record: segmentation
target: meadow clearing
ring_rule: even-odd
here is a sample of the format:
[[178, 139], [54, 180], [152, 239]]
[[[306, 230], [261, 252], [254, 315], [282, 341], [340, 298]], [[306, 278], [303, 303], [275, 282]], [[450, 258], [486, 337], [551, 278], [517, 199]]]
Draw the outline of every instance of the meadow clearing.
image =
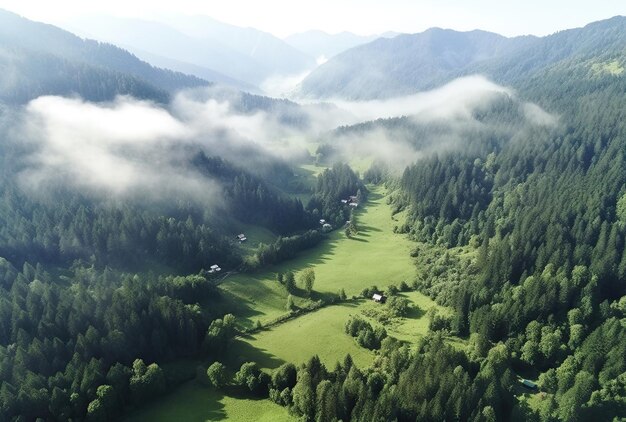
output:
[[[258, 320], [264, 324], [286, 313], [285, 307], [288, 293], [276, 280], [277, 273], [291, 271], [297, 274], [305, 268], [313, 268], [316, 275], [314, 290], [317, 294], [336, 293], [343, 288], [348, 296], [357, 295], [365, 288], [374, 285], [382, 289], [391, 284], [399, 284], [402, 280], [410, 284], [415, 276], [415, 266], [410, 256], [410, 251], [414, 244], [404, 236], [393, 233], [393, 226], [399, 223], [391, 218], [391, 208], [386, 202], [385, 192], [383, 187], [370, 187], [371, 191], [366, 206], [356, 211], [359, 233], [348, 240], [342, 230], [333, 231], [327, 240], [314, 249], [306, 252], [293, 259], [254, 274], [238, 274], [228, 278], [220, 287], [236, 308], [237, 315], [244, 326], [251, 326]], [[296, 306], [309, 299], [296, 299]]]
[[[348, 239], [342, 229], [332, 232], [327, 240], [314, 249], [302, 253], [296, 258], [253, 274], [236, 274], [227, 278], [220, 286], [226, 299], [225, 308], [233, 312], [242, 326], [252, 328], [259, 320], [263, 325], [286, 314], [287, 290], [275, 279], [278, 272], [293, 271], [296, 275], [305, 268], [313, 268], [316, 276], [312, 298], [295, 297], [296, 306], [302, 306], [319, 296], [344, 289], [348, 297], [357, 296], [364, 288], [375, 285], [384, 290], [387, 286], [405, 281], [410, 285], [416, 274], [416, 268], [409, 251], [416, 245], [403, 235], [394, 233], [394, 228], [401, 216], [392, 217], [391, 207], [386, 200], [386, 191], [381, 187], [371, 187], [367, 203], [357, 211], [358, 234]], [[246, 361], [253, 361], [269, 372], [286, 362], [301, 364], [316, 353], [325, 365], [331, 369], [349, 353], [358, 366], [366, 367], [372, 364], [376, 353], [358, 345], [355, 339], [345, 333], [344, 326], [350, 315], [358, 315], [376, 325], [381, 325], [378, 321], [366, 316], [362, 311], [384, 305], [375, 304], [370, 300], [357, 298], [322, 308], [257, 332], [240, 336], [233, 343], [226, 363], [232, 371]], [[226, 419], [237, 421], [254, 414], [257, 421], [275, 421], [290, 420], [290, 416], [285, 409], [267, 400], [256, 400], [246, 396], [228, 395], [190, 380], [159, 402], [133, 412], [126, 421], [159, 421], [180, 420], [201, 421]], [[406, 317], [395, 319], [385, 326], [390, 336], [412, 343], [428, 331], [427, 311], [433, 307], [446, 311], [420, 292], [412, 291], [402, 293], [414, 306]], [[246, 228], [250, 244], [271, 240], [271, 236], [266, 232], [257, 232], [252, 228]], [[255, 238], [258, 233], [262, 240]]]

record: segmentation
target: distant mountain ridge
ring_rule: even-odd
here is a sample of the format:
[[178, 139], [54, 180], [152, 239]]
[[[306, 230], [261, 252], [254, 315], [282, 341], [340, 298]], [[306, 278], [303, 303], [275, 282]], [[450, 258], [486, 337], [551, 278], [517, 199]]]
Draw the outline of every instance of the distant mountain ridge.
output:
[[323, 58], [329, 59], [346, 50], [372, 41], [380, 37], [391, 38], [399, 34], [396, 33], [387, 33], [380, 35], [361, 36], [350, 32], [342, 32], [335, 34], [330, 34], [326, 32], [317, 30], [313, 30], [304, 32], [293, 34], [285, 38], [285, 42], [317, 59]]
[[111, 100], [118, 95], [128, 95], [162, 102], [166, 102], [170, 93], [181, 89], [208, 85], [209, 82], [196, 77], [154, 67], [140, 60], [128, 52], [113, 45], [79, 38], [73, 34], [52, 25], [31, 21], [8, 11], [0, 10], [0, 100], [9, 104], [26, 102], [41, 95], [79, 95], [86, 100], [99, 101]]
[[497, 82], [516, 85], [564, 61], [572, 61], [572, 66], [583, 60], [603, 55], [614, 56], [619, 60], [626, 47], [626, 18], [620, 16], [592, 23], [584, 27], [562, 31], [545, 37], [535, 37], [531, 36], [507, 38], [497, 34], [481, 31], [461, 32], [434, 28], [418, 34], [400, 35], [392, 39], [380, 39], [344, 52], [319, 67], [303, 80], [299, 88], [300, 95], [309, 98], [330, 98], [365, 99], [384, 98], [409, 94], [440, 85], [457, 77], [477, 73], [482, 74]]
[[196, 67], [188, 67], [197, 77], [205, 74], [196, 72], [197, 67], [213, 71], [232, 79], [254, 86], [259, 86], [270, 76], [296, 74], [312, 69], [315, 65], [315, 60], [270, 34], [251, 28], [243, 28], [225, 24], [203, 16], [173, 16], [161, 22], [136, 19], [95, 16], [78, 19], [68, 23], [68, 27], [79, 31], [82, 35], [123, 46], [139, 55], [150, 55]]
[[367, 44], [356, 47], [340, 54], [315, 70], [302, 82], [300, 91], [303, 96], [321, 98], [369, 99], [395, 96], [430, 88], [449, 75], [480, 61], [496, 57], [512, 49], [517, 49], [531, 42], [533, 38], [529, 37], [507, 38], [497, 34], [483, 31], [460, 32], [437, 28], [432, 28], [419, 34], [402, 34], [390, 39], [380, 38]]

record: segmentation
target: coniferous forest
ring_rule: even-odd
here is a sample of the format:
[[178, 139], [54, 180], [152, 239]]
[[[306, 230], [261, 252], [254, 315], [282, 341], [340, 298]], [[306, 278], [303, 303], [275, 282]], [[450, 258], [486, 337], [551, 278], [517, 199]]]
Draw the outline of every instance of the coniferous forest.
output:
[[[215, 86], [209, 80], [155, 67], [113, 44], [82, 39], [66, 31], [0, 10], [0, 150], [0, 421], [152, 420], [146, 409], [160, 409], [181, 391], [197, 391], [199, 413], [180, 414], [180, 420], [254, 419], [261, 405], [265, 420], [340, 421], [625, 421], [626, 415], [626, 20], [618, 17], [543, 37], [505, 37], [480, 31], [434, 30], [366, 41], [318, 66], [299, 86], [302, 103]], [[392, 93], [427, 103], [388, 117]], [[40, 99], [60, 98], [57, 107], [80, 103], [80, 114], [61, 116], [43, 108]], [[139, 108], [141, 131], [126, 116], [110, 129], [97, 122]], [[332, 86], [346, 100], [310, 105], [312, 92], [329, 99]], [[271, 38], [277, 52], [296, 55], [293, 45]], [[373, 75], [361, 64], [378, 57]], [[380, 112], [380, 119], [362, 112], [364, 105]], [[374, 99], [380, 103], [349, 103], [354, 98]], [[393, 267], [404, 258], [409, 270]]]

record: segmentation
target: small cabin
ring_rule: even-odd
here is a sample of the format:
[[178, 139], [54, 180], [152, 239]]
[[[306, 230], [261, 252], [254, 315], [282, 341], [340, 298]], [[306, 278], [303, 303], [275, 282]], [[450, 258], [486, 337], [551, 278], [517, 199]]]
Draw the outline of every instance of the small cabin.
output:
[[354, 208], [358, 207], [358, 203], [354, 202], [350, 202], [348, 205], [351, 207], [356, 207]]
[[220, 272], [221, 270], [221, 268], [217, 265], [216, 264], [211, 266], [208, 272], [211, 273]]
[[325, 219], [321, 219], [320, 218], [319, 223], [322, 225], [326, 224], [326, 220]]
[[237, 237], [240, 242], [244, 242], [248, 239], [247, 238], [244, 234], [241, 234], [237, 235]]
[[340, 201], [344, 204], [347, 204], [349, 201], [345, 199], [343, 199]]
[[523, 386], [527, 388], [532, 390], [536, 390], [538, 388], [537, 384], [527, 379], [521, 379], [520, 382]]
[[379, 303], [385, 303], [387, 298], [383, 294], [379, 294], [375, 293], [377, 294], [373, 294], [372, 299], [374, 302]]

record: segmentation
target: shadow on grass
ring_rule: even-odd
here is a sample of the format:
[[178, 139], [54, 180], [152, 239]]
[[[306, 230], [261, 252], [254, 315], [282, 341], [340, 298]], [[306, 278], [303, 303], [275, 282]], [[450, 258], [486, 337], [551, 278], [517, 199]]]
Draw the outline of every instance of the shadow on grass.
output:
[[315, 301], [320, 300], [326, 303], [330, 303], [337, 298], [337, 294], [330, 292], [319, 292], [315, 290], [311, 292], [310, 299]]
[[382, 232], [382, 230], [378, 228], [368, 225], [358, 225], [359, 233], [363, 233], [362, 232], [366, 233], [371, 231], [374, 232]]
[[[260, 367], [272, 369], [277, 368], [285, 362], [281, 359], [263, 349], [257, 348], [242, 338], [239, 338], [234, 341], [230, 347], [230, 352], [228, 358], [225, 360], [232, 369], [238, 369], [244, 362], [256, 362]], [[249, 335], [245, 337], [249, 340], [253, 340], [254, 336]]]
[[232, 385], [223, 388], [224, 392], [228, 397], [241, 400], [246, 400], [257, 401], [266, 400], [269, 398], [258, 395], [252, 393], [248, 390], [240, 386]]
[[249, 329], [253, 324], [253, 320], [257, 319], [266, 314], [254, 308], [255, 304], [251, 301], [236, 295], [226, 290], [221, 290], [227, 303], [226, 309], [237, 316], [237, 321]]
[[[218, 421], [227, 419], [227, 415], [224, 409], [226, 407], [222, 402], [224, 395], [219, 392], [215, 392], [216, 401], [206, 401], [205, 403], [206, 414], [197, 420], [200, 421]], [[185, 420], [191, 420], [190, 418]]]
[[413, 304], [409, 309], [406, 314], [405, 318], [414, 319], [420, 319], [426, 315], [426, 311], [417, 306], [417, 305]]
[[215, 421], [227, 419], [227, 415], [224, 409], [225, 405], [222, 402], [225, 397], [223, 393], [201, 385], [195, 381], [189, 381], [176, 389], [167, 395], [156, 400], [148, 402], [130, 413], [125, 417], [121, 419], [125, 422], [161, 422], [177, 420], [182, 420], [194, 422]]
[[378, 192], [374, 192], [370, 191], [367, 198], [367, 202], [368, 204], [371, 202], [375, 202], [383, 198], [384, 196], [384, 195]]

